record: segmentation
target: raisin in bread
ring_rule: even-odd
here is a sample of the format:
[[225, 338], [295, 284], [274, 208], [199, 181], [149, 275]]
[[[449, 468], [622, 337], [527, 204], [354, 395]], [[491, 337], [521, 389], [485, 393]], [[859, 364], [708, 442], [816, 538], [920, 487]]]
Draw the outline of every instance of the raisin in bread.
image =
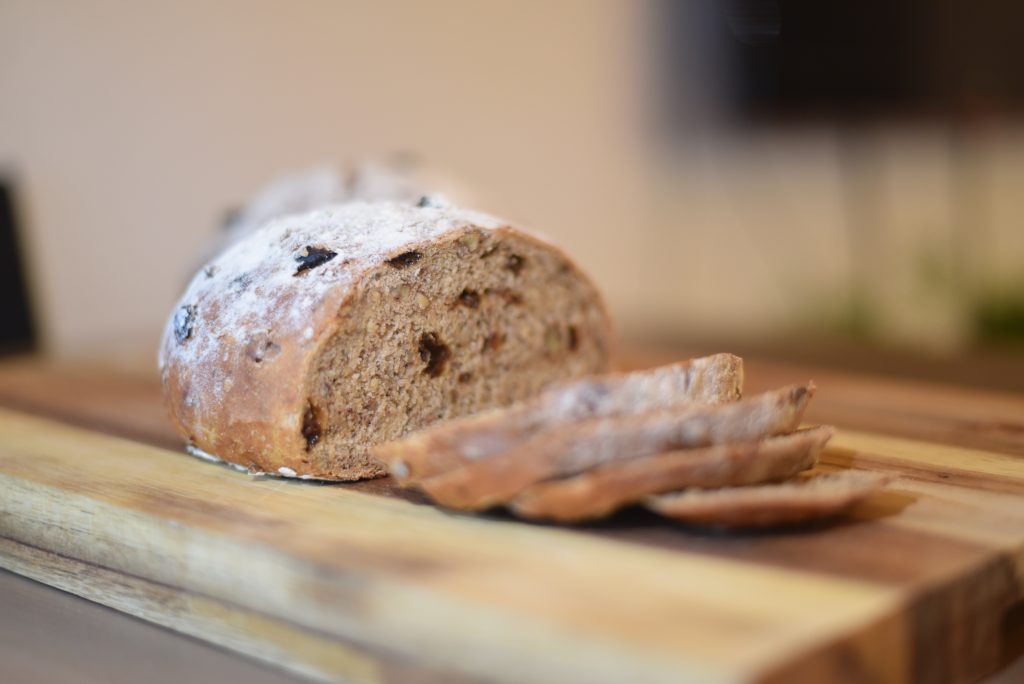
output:
[[229, 248], [197, 273], [169, 319], [158, 354], [162, 384], [172, 420], [193, 451], [257, 471], [310, 478], [348, 480], [384, 475], [386, 467], [370, 454], [370, 447], [434, 423], [533, 397], [553, 383], [607, 370], [611, 325], [598, 292], [578, 267], [553, 245], [487, 215], [456, 209], [426, 198], [419, 202], [350, 203], [273, 221]]

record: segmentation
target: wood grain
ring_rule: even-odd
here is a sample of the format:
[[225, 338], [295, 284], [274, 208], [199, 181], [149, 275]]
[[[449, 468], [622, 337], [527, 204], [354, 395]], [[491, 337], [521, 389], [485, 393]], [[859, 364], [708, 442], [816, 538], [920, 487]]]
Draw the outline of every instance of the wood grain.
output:
[[[814, 381], [819, 389], [806, 415], [808, 422], [829, 424], [877, 433], [1014, 454], [1024, 455], [1024, 395], [1011, 392], [984, 390], [888, 376], [849, 372], [826, 367], [747, 358], [745, 362], [745, 380], [744, 393], [748, 395], [796, 382]], [[641, 368], [677, 360], [700, 352], [675, 352], [655, 351], [623, 357], [619, 364], [625, 368]], [[1018, 387], [1024, 380], [1022, 375], [1017, 381]]]
[[316, 681], [349, 681], [358, 683], [383, 681], [380, 664], [361, 652], [315, 633], [212, 599], [62, 556], [0, 537], [0, 565], [16, 573], [165, 627], [188, 634]]
[[748, 392], [812, 378], [822, 387], [808, 417], [846, 427], [824, 456], [822, 469], [853, 467], [889, 471], [900, 476], [895, 485], [843, 524], [755, 535], [720, 535], [673, 525], [636, 511], [603, 523], [567, 528], [520, 524], [502, 515], [475, 517], [442, 513], [384, 479], [338, 486], [258, 479], [180, 456], [154, 380], [22, 361], [0, 363], [0, 404], [66, 424], [0, 412], [0, 535], [5, 535], [1, 564], [36, 574], [40, 580], [196, 636], [316, 677], [361, 681], [544, 680], [584, 677], [596, 680], [694, 677], [711, 681], [973, 681], [1024, 649], [1022, 574], [1024, 398], [748, 361]]
[[810, 369], [773, 364], [765, 367], [755, 361], [749, 371], [751, 392], [770, 387], [783, 378], [807, 376], [814, 379], [820, 389], [808, 414], [808, 420], [931, 442], [970, 447], [1024, 456], [1024, 399], [1019, 395], [950, 387], [924, 382], [862, 377], [820, 369]]
[[72, 595], [28, 578], [0, 569], [0, 680], [8, 684], [139, 684], [180, 684], [184, 682], [244, 682], [248, 684], [302, 684], [307, 678], [221, 648], [212, 643], [170, 631], [160, 626]]
[[106, 369], [73, 365], [61, 366], [33, 357], [24, 357], [0, 361], [0, 405], [86, 427], [103, 433], [132, 438], [145, 443], [178, 449], [182, 442], [173, 429], [163, 405], [155, 369], [150, 374], [134, 374]]
[[[255, 615], [354, 649], [350, 663], [407, 662], [425, 670], [500, 681], [864, 681], [967, 681], [995, 668], [1001, 660], [1003, 614], [1020, 596], [1024, 558], [1024, 513], [1014, 489], [1024, 482], [1024, 463], [1017, 457], [841, 432], [825, 460], [834, 467], [857, 465], [860, 458], [904, 476], [844, 526], [796, 530], [780, 535], [712, 536], [639, 516], [577, 530], [523, 524], [498, 516], [465, 516], [344, 486], [260, 479], [154, 447], [8, 411], [0, 411], [0, 534], [14, 541]], [[947, 480], [926, 482], [906, 469], [924, 468], [933, 451]], [[314, 668], [316, 658], [285, 647], [273, 629], [259, 633], [296, 661]], [[999, 483], [979, 491], [976, 482]]]

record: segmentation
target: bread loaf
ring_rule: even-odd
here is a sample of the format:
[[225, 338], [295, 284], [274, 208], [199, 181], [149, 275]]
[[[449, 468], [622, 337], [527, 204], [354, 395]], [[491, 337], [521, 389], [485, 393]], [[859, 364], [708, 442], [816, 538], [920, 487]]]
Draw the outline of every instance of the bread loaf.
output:
[[162, 388], [174, 423], [192, 449], [249, 469], [288, 476], [348, 480], [383, 475], [386, 467], [370, 454], [370, 447], [433, 423], [535, 396], [552, 383], [606, 370], [611, 336], [607, 314], [595, 287], [565, 255], [550, 244], [487, 215], [455, 209], [425, 197], [417, 203], [352, 203], [273, 221], [235, 244], [197, 273], [168, 320], [159, 353]]
[[457, 420], [440, 423], [396, 441], [375, 446], [373, 453], [388, 466], [400, 483], [407, 484], [438, 475], [470, 462], [487, 458], [520, 444], [535, 434], [549, 429], [563, 427], [582, 419], [634, 415], [654, 410], [677, 408], [696, 403], [715, 404], [738, 400], [741, 396], [743, 377], [742, 359], [731, 354], [722, 353], [641, 371], [589, 377], [556, 385], [534, 398], [505, 409], [495, 409]]

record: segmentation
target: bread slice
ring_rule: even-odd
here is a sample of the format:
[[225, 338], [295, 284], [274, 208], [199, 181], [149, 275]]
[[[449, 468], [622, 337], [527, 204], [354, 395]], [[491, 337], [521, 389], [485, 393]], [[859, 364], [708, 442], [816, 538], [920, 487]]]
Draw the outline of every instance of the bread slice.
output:
[[274, 220], [238, 241], [197, 273], [167, 322], [159, 357], [164, 394], [174, 425], [193, 448], [242, 467], [292, 477], [346, 480], [385, 475], [385, 466], [370, 454], [372, 444], [396, 439], [437, 421], [451, 419], [532, 397], [551, 384], [607, 370], [611, 333], [604, 305], [594, 286], [565, 254], [545, 241], [487, 215], [446, 206], [429, 197], [417, 202], [355, 202]]
[[834, 431], [831, 427], [821, 426], [756, 442], [740, 442], [671, 452], [603, 465], [574, 477], [546, 481], [530, 486], [513, 499], [509, 506], [517, 515], [525, 518], [572, 522], [604, 517], [627, 505], [641, 501], [649, 495], [691, 487], [708, 488], [757, 484], [785, 479], [813, 466]]
[[729, 404], [689, 406], [656, 410], [637, 415], [586, 419], [555, 430], [541, 432], [518, 446], [489, 458], [474, 461], [454, 470], [419, 482], [419, 486], [440, 504], [457, 509], [479, 510], [508, 502], [528, 486], [546, 479], [575, 474], [604, 463], [647, 456], [678, 448], [690, 448], [741, 441], [754, 441], [769, 436], [789, 433], [796, 429], [815, 388], [811, 385], [793, 386]]
[[723, 353], [642, 371], [590, 377], [552, 387], [538, 396], [505, 409], [496, 409], [460, 419], [437, 424], [398, 441], [379, 445], [373, 449], [374, 455], [389, 466], [391, 473], [401, 482], [406, 484], [441, 474], [469, 462], [482, 459], [508, 450], [540, 432], [583, 419], [634, 415], [655, 410], [676, 408], [695, 403], [716, 404], [738, 400], [741, 395], [743, 375], [741, 358]]
[[880, 492], [891, 479], [888, 475], [873, 472], [848, 470], [830, 474], [817, 475], [801, 480], [779, 484], [704, 490], [690, 490], [680, 493], [657, 495], [646, 500], [646, 507], [660, 515], [689, 523], [730, 528], [753, 528], [805, 522], [835, 516]]

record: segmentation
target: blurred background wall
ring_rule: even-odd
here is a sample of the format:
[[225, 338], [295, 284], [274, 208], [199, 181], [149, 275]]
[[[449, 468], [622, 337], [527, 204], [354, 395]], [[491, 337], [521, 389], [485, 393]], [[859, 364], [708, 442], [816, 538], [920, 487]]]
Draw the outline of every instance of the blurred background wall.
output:
[[[989, 109], [967, 117], [882, 115], [848, 119], [827, 108], [823, 116], [735, 116], [725, 85], [735, 81], [735, 67], [707, 27], [719, 4], [694, 2], [681, 12], [654, 1], [399, 2], [253, 1], [3, 0], [0, 4], [0, 173], [14, 189], [32, 300], [45, 351], [60, 357], [150, 354], [171, 305], [228, 211], [279, 174], [316, 165], [413, 154], [438, 175], [455, 181], [477, 207], [548, 233], [574, 253], [605, 290], [627, 338], [764, 342], [793, 339], [864, 342], [940, 355], [1019, 338], [1024, 294], [1024, 120]], [[732, 38], [756, 48], [775, 20], [770, 15], [759, 23], [741, 15]]]

